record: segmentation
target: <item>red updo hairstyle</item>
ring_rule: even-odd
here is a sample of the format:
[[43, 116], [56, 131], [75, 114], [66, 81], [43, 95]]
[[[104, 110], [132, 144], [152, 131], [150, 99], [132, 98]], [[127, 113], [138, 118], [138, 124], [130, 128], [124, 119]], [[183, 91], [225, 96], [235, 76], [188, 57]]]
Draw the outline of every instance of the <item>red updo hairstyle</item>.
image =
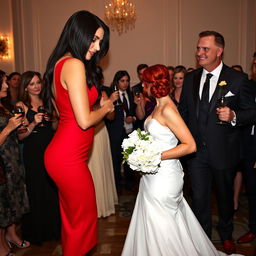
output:
[[163, 65], [159, 64], [151, 66], [144, 70], [142, 80], [145, 85], [146, 86], [150, 86], [150, 91], [152, 95], [156, 98], [160, 98], [168, 95], [170, 91], [170, 86], [169, 72], [167, 67]]

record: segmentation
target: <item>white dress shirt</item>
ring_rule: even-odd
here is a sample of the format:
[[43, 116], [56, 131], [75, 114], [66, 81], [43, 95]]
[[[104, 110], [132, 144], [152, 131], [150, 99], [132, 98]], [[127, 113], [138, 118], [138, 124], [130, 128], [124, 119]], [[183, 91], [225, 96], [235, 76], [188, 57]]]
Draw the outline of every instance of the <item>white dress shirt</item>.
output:
[[213, 75], [210, 80], [209, 95], [209, 101], [210, 101], [215, 90], [217, 86], [217, 83], [219, 79], [220, 73], [222, 69], [223, 65], [223, 62], [221, 62], [220, 65], [211, 72], [206, 71], [208, 70], [203, 69], [203, 70], [200, 82], [199, 95], [201, 100], [201, 97], [202, 93], [204, 82], [205, 84], [206, 76], [209, 72], [210, 73]]
[[[122, 102], [123, 102], [123, 92], [125, 95], [125, 97], [127, 101], [128, 107], [130, 110], [130, 104], [128, 95], [126, 91], [123, 91], [119, 90], [119, 97]], [[131, 133], [133, 129], [133, 123], [129, 123], [129, 124], [124, 121], [124, 127], [127, 134]], [[127, 115], [125, 110], [123, 109], [124, 117], [124, 119]]]

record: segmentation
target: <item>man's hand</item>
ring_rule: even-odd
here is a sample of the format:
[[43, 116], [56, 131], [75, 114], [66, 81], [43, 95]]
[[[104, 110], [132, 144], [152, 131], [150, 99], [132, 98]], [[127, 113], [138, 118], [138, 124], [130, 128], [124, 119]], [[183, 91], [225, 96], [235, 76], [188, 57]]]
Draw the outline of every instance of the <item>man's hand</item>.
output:
[[127, 124], [133, 123], [135, 120], [133, 116], [127, 116], [129, 117], [125, 117], [124, 120]]
[[216, 113], [217, 113], [219, 120], [227, 122], [229, 122], [233, 121], [233, 120], [235, 116], [234, 112], [228, 107], [226, 105], [225, 107], [219, 108], [216, 109]]

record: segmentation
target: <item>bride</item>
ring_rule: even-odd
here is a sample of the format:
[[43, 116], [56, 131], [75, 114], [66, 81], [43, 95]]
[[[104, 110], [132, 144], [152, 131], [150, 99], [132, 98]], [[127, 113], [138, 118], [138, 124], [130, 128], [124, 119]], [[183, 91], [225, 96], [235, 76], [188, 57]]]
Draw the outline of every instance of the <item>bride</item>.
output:
[[157, 104], [153, 112], [146, 120], [144, 125], [146, 130], [153, 136], [156, 141], [160, 142], [162, 147], [161, 166], [156, 174], [147, 174], [142, 176], [140, 183], [139, 191], [130, 225], [122, 253], [122, 256], [213, 256], [226, 255], [218, 251], [207, 237], [186, 201], [183, 197], [183, 171], [178, 158], [196, 151], [196, 144], [190, 132], [180, 116], [175, 105], [168, 95], [170, 90], [169, 71], [164, 65], [155, 65], [146, 69], [143, 74], [144, 92], [156, 98]]

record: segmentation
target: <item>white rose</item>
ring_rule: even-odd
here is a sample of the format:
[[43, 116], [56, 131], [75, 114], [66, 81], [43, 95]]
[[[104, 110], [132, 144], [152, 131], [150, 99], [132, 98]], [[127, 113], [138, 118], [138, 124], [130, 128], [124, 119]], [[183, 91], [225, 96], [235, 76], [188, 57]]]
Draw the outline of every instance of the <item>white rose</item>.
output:
[[124, 139], [121, 146], [122, 148], [122, 149], [126, 150], [128, 147], [135, 147], [135, 146], [134, 142], [129, 139]]
[[131, 169], [135, 170], [138, 169], [139, 165], [139, 163], [137, 159], [138, 155], [137, 155], [136, 151], [132, 151], [134, 152], [130, 154], [128, 158], [128, 163], [131, 168]]

